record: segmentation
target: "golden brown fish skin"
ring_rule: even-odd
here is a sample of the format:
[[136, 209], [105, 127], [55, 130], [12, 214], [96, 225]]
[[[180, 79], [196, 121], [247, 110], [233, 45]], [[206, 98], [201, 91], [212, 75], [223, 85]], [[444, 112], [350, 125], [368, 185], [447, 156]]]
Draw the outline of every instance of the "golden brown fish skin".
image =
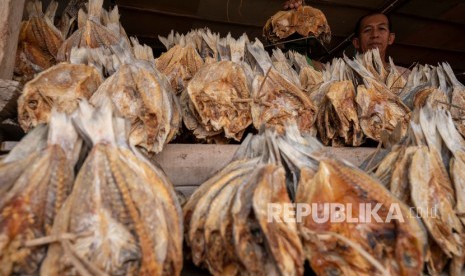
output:
[[259, 178], [259, 182], [253, 193], [253, 207], [255, 216], [259, 223], [265, 237], [267, 246], [279, 270], [282, 275], [303, 275], [304, 269], [304, 256], [301, 242], [297, 230], [296, 222], [289, 221], [277, 222], [268, 222], [268, 203], [288, 204], [292, 204], [288, 195], [286, 185], [285, 172], [283, 167], [271, 164], [264, 167]]
[[[87, 102], [82, 101], [79, 110], [73, 118], [74, 126], [94, 145], [80, 169], [72, 193], [57, 216], [53, 228], [53, 236], [59, 236], [66, 233], [76, 236], [71, 242], [64, 240], [51, 245], [41, 269], [43, 275], [70, 275], [81, 274], [101, 275], [107, 273], [113, 275], [139, 274], [144, 275], [172, 275], [175, 270], [171, 264], [174, 244], [170, 244], [169, 232], [171, 224], [166, 221], [170, 219], [164, 211], [163, 203], [156, 194], [165, 195], [164, 189], [156, 190], [157, 181], [162, 181], [155, 174], [151, 175], [142, 167], [148, 162], [135, 149], [131, 151], [145, 163], [141, 164], [129, 156], [131, 148], [127, 143], [128, 126], [123, 118], [113, 117], [110, 102], [98, 109], [94, 109]], [[175, 211], [173, 222], [180, 226], [179, 220], [180, 210]], [[181, 243], [181, 227], [177, 232], [179, 248]], [[147, 180], [155, 175], [155, 180], [151, 182]], [[161, 184], [159, 188], [167, 188], [167, 185]]]
[[411, 170], [409, 176], [412, 193], [412, 200], [416, 208], [420, 210], [436, 210], [436, 216], [427, 216], [422, 218], [428, 230], [439, 246], [449, 257], [461, 255], [463, 245], [461, 240], [457, 240], [455, 233], [459, 235], [463, 235], [463, 227], [460, 221], [456, 216], [453, 208], [455, 199], [450, 180], [447, 174], [444, 174], [444, 168], [441, 160], [437, 158], [438, 154], [434, 154], [434, 149], [429, 149], [423, 145], [414, 155], [412, 159], [412, 168], [424, 168], [421, 170]]
[[86, 47], [91, 48], [106, 47], [108, 48], [113, 45], [118, 45], [119, 41], [126, 39], [128, 39], [120, 34], [125, 32], [121, 27], [120, 33], [115, 33], [115, 29], [102, 25], [102, 6], [103, 2], [99, 0], [89, 0], [89, 15], [84, 18], [84, 13], [81, 9], [79, 13], [79, 29], [65, 40], [58, 51], [57, 59], [60, 61], [69, 61], [72, 47], [81, 48]]
[[201, 67], [204, 63], [202, 59], [193, 46], [189, 44], [184, 47], [180, 45], [177, 45], [173, 47], [159, 57], [156, 62], [156, 68], [161, 72], [166, 75], [175, 93], [178, 94], [186, 88], [188, 83]]
[[51, 110], [53, 106], [60, 112], [72, 113], [77, 107], [79, 99], [89, 99], [92, 94], [96, 91], [102, 80], [100, 73], [93, 67], [79, 64], [69, 64], [63, 63], [52, 67], [41, 73], [36, 77], [25, 85], [22, 95], [18, 98], [18, 120], [23, 130], [27, 131], [41, 123], [48, 123], [50, 119]]
[[212, 201], [204, 226], [204, 238], [206, 246], [205, 262], [210, 272], [215, 275], [221, 275], [226, 271], [234, 267], [238, 270], [241, 268], [238, 260], [235, 255], [234, 245], [232, 243], [233, 239], [231, 230], [227, 233], [226, 229], [232, 227], [232, 218], [230, 215], [231, 205], [238, 188], [250, 177], [246, 174], [231, 180], [218, 194]]
[[53, 221], [58, 211], [69, 194], [74, 180], [73, 168], [66, 156], [64, 151], [59, 145], [49, 145], [38, 159], [34, 157], [34, 161], [15, 182], [14, 186], [0, 200], [1, 213], [0, 218], [0, 261], [2, 274], [7, 275], [14, 273], [26, 273], [31, 274], [38, 273], [41, 262], [45, 256], [46, 246], [28, 247], [24, 246], [24, 242], [49, 235]]
[[405, 147], [399, 146], [389, 153], [388, 154], [381, 162], [378, 167], [374, 175], [374, 176], [378, 178], [383, 185], [388, 189], [390, 190], [391, 181], [392, 175], [393, 170], [398, 159], [402, 157], [405, 151]]
[[404, 152], [400, 153], [399, 157], [396, 161], [394, 170], [392, 172], [390, 185], [390, 189], [391, 193], [403, 202], [410, 206], [411, 206], [411, 202], [410, 195], [411, 194], [409, 182], [409, 171], [414, 168], [411, 167], [412, 158], [418, 148], [416, 147], [407, 147]]
[[[23, 80], [26, 81], [32, 79], [35, 74], [52, 66], [56, 63], [58, 49], [62, 44], [64, 39], [61, 33], [53, 24], [54, 14], [46, 15], [42, 13], [42, 5], [36, 2], [27, 5], [27, 10], [29, 14], [29, 19], [21, 23], [20, 34], [19, 33], [17, 56], [15, 67], [15, 73], [19, 75], [23, 75]], [[38, 11], [33, 11], [30, 9], [35, 9]], [[51, 18], [46, 17], [51, 15]], [[50, 6], [54, 5], [52, 2]]]
[[[179, 116], [177, 122], [173, 121], [174, 114], [180, 113], [179, 106], [174, 103], [172, 92], [166, 79], [158, 72], [149, 66], [148, 62], [140, 61], [134, 61], [133, 63], [121, 65], [118, 70], [101, 85], [89, 101], [96, 106], [100, 106], [109, 97], [112, 102], [114, 107], [121, 116], [131, 121], [131, 128], [129, 140], [131, 144], [143, 147], [148, 151], [157, 153], [161, 151], [166, 143], [177, 133], [180, 122]], [[172, 125], [176, 129], [171, 129]]]
[[449, 101], [447, 98], [446, 94], [440, 90], [436, 88], [430, 87], [428, 87], [418, 92], [414, 95], [413, 101], [413, 105], [414, 109], [419, 109], [427, 105], [427, 103], [431, 104], [431, 106], [435, 108], [438, 107], [442, 108], [449, 109], [449, 107], [442, 103], [448, 103]]
[[188, 243], [192, 250], [192, 257], [194, 264], [199, 265], [202, 263], [205, 258], [205, 250], [204, 229], [205, 223], [212, 201], [225, 186], [235, 179], [244, 175], [249, 175], [253, 168], [254, 167], [246, 167], [242, 169], [237, 169], [225, 175], [217, 181], [197, 203], [193, 211], [189, 222], [188, 231], [188, 237], [189, 243]]
[[215, 131], [224, 130], [226, 137], [240, 141], [245, 130], [252, 122], [249, 100], [250, 94], [245, 73], [241, 66], [231, 61], [221, 61], [209, 64], [201, 68], [193, 78], [189, 82], [187, 89], [190, 99], [201, 119], [201, 124], [207, 129], [211, 129]]
[[359, 115], [361, 128], [366, 136], [377, 141], [381, 141], [381, 130], [385, 129], [390, 132], [392, 132], [399, 122], [403, 131], [401, 131], [402, 137], [407, 132], [410, 115], [410, 110], [401, 102], [400, 98], [390, 92], [385, 86], [372, 81], [370, 89], [361, 84], [357, 88], [357, 92], [356, 101], [360, 110]]
[[[404, 221], [403, 223], [395, 221], [388, 223], [354, 224], [316, 224], [308, 218], [302, 223], [307, 228], [316, 232], [321, 231], [327, 231], [339, 233], [354, 241], [371, 254], [390, 271], [404, 275], [420, 275], [423, 268], [424, 250], [426, 238], [419, 222], [413, 218], [409, 217], [409, 211], [406, 205], [395, 198], [383, 187], [373, 179], [357, 169], [349, 167], [338, 161], [329, 159], [320, 162], [320, 169], [311, 182], [313, 194], [308, 197], [315, 198], [305, 203], [326, 202], [353, 203], [355, 213], [353, 217], [357, 217], [359, 203], [380, 203], [384, 205], [377, 214], [384, 220], [388, 212], [386, 206], [393, 204], [398, 204]], [[318, 273], [324, 274], [326, 270], [330, 268], [342, 271], [344, 267], [353, 273], [372, 273], [376, 272], [375, 268], [351, 248], [337, 246], [337, 240], [333, 239], [325, 241], [326, 250], [314, 242], [310, 261], [313, 269]], [[340, 251], [345, 261], [335, 265], [335, 259], [330, 256]], [[343, 231], [349, 227], [357, 225], [364, 226], [356, 231]], [[369, 244], [376, 241], [380, 242], [374, 246]], [[381, 252], [387, 253], [389, 257], [384, 256]], [[320, 249], [324, 252], [317, 253]]]
[[126, 162], [133, 170], [138, 171], [143, 175], [152, 188], [154, 194], [162, 204], [165, 214], [168, 219], [166, 221], [169, 232], [170, 233], [169, 238], [170, 242], [168, 246], [168, 256], [163, 267], [163, 275], [180, 275], [183, 264], [183, 254], [182, 250], [183, 232], [182, 211], [176, 196], [173, 186], [169, 181], [162, 171], [150, 165], [147, 161], [143, 161], [135, 157], [132, 153], [127, 150], [119, 149], [124, 157], [123, 162]]
[[[183, 211], [185, 230], [187, 230], [190, 223], [192, 217], [192, 213], [193, 213], [197, 205], [199, 200], [220, 180], [225, 177], [229, 177], [228, 175], [233, 173], [237, 170], [243, 169], [247, 167], [252, 165], [256, 165], [256, 159], [254, 164], [249, 161], [250, 160], [243, 159], [241, 160], [233, 161], [228, 165], [200, 186], [195, 191], [190, 197], [189, 199], [183, 207]], [[189, 239], [186, 239], [186, 241], [189, 245]]]
[[[97, 144], [92, 150], [78, 174], [73, 191], [54, 223], [53, 234], [68, 233], [75, 233], [78, 237], [69, 249], [74, 251], [93, 266], [94, 271], [100, 271], [112, 274], [128, 273], [136, 269], [141, 275], [162, 275], [164, 256], [166, 256], [166, 246], [161, 245], [169, 239], [164, 216], [158, 212], [148, 215], [144, 205], [146, 199], [151, 197], [150, 189], [142, 183], [140, 177], [119, 159], [117, 150], [102, 144]], [[48, 254], [41, 269], [42, 273], [48, 275], [64, 275], [75, 274], [77, 267], [67, 257], [65, 244], [57, 244], [50, 246]], [[120, 215], [112, 216], [108, 200], [112, 200], [101, 196], [113, 191], [108, 189], [110, 185], [115, 185], [120, 196], [121, 212], [127, 212], [130, 225], [125, 222], [119, 222]], [[161, 240], [153, 240], [153, 233], [148, 233], [149, 222], [144, 220], [155, 219], [160, 226], [153, 228]], [[159, 243], [161, 252], [155, 252], [155, 247]], [[138, 194], [140, 197], [138, 202], [133, 201]], [[84, 199], [88, 202], [85, 206], [81, 206]]]
[[260, 76], [255, 79], [252, 92], [252, 96], [254, 101], [252, 105], [252, 117], [255, 128], [259, 129], [262, 124], [268, 127], [276, 127], [281, 134], [284, 130], [284, 124], [289, 121], [296, 121], [299, 129], [303, 133], [309, 133], [313, 131], [313, 127], [316, 119], [317, 109], [308, 96], [299, 88], [282, 77], [275, 69], [271, 68], [267, 77]]
[[[355, 89], [352, 81], [338, 81], [330, 84], [329, 88], [324, 97], [323, 102], [318, 111], [317, 124], [320, 135], [325, 145], [336, 144], [340, 143], [351, 146], [358, 146], [364, 141], [358, 118], [355, 100]], [[342, 143], [338, 141], [342, 139]]]
[[297, 32], [299, 34], [305, 37], [312, 35], [318, 38], [324, 42], [329, 43], [331, 35], [331, 32], [325, 16], [320, 10], [309, 6], [300, 6], [297, 10], [279, 11], [270, 18], [267, 21], [263, 29], [263, 34], [270, 42], [277, 42]]
[[254, 214], [252, 200], [253, 196], [253, 192], [258, 184], [261, 168], [256, 168], [249, 181], [239, 187], [232, 207], [231, 214], [233, 218], [233, 242], [235, 246], [235, 251], [238, 258], [249, 274], [260, 275], [278, 274], [278, 267], [270, 254], [265, 247], [266, 239]]

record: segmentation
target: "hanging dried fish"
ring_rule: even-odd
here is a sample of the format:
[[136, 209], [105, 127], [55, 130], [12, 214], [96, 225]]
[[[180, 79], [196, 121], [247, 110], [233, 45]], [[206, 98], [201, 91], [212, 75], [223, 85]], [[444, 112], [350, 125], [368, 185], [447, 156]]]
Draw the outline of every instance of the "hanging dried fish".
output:
[[46, 258], [41, 268], [41, 274], [50, 275], [78, 274], [85, 275], [122, 274], [179, 275], [182, 268], [182, 213], [173, 188], [160, 169], [153, 167], [135, 148], [128, 146], [128, 124], [124, 119], [113, 117], [109, 101], [99, 109], [94, 109], [82, 101], [78, 112], [73, 119], [78, 129], [92, 145], [92, 149], [86, 159], [77, 176], [72, 192], [56, 218], [52, 230], [52, 236], [59, 237], [68, 233], [74, 236], [73, 240], [60, 240], [50, 245]]
[[23, 130], [28, 131], [39, 124], [49, 122], [51, 111], [55, 107], [58, 111], [70, 114], [77, 108], [78, 101], [82, 99], [89, 99], [102, 82], [102, 78], [98, 71], [93, 67], [80, 64], [73, 64], [61, 63], [50, 68], [37, 76], [26, 84], [21, 95], [18, 100], [18, 120]]
[[[81, 142], [70, 120], [65, 114], [53, 112], [50, 121], [50, 125], [31, 132], [25, 140], [29, 142], [37, 141], [39, 145], [46, 140], [46, 146], [30, 152], [30, 145], [25, 144], [26, 141], [17, 146], [22, 148], [15, 149], [0, 165], [0, 176], [2, 180], [0, 206], [0, 271], [1, 275], [22, 274], [38, 274], [41, 263], [45, 256], [47, 248], [44, 244], [35, 245], [31, 240], [40, 239], [49, 235], [56, 215], [72, 190], [74, 179], [74, 169], [81, 146]], [[20, 149], [30, 153], [21, 159], [16, 160]], [[49, 138], [43, 137], [46, 132]]]
[[18, 42], [18, 47], [16, 55], [15, 71], [16, 77], [23, 82], [25, 82], [33, 78], [35, 74], [39, 73], [44, 70], [49, 68], [57, 63], [57, 53], [63, 42], [64, 38], [58, 29], [54, 25], [55, 14], [58, 6], [58, 2], [51, 1], [44, 15], [42, 8], [42, 3], [36, 0], [27, 3], [26, 8], [29, 19], [22, 22]]

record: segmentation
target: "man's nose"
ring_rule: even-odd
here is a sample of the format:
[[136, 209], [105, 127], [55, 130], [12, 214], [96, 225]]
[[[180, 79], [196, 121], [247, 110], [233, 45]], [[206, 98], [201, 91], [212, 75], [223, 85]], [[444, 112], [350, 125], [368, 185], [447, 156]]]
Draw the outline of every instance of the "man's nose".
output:
[[375, 29], [374, 28], [371, 32], [371, 37], [375, 38], [379, 37], [379, 31], [378, 31]]

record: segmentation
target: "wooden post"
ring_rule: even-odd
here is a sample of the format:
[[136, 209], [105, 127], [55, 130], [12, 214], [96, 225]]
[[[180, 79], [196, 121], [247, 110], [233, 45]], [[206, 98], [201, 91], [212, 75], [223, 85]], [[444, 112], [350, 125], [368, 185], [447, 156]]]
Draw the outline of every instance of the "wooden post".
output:
[[20, 26], [23, 14], [25, 0], [0, 0], [0, 79], [12, 79], [13, 75], [18, 39], [20, 28]]

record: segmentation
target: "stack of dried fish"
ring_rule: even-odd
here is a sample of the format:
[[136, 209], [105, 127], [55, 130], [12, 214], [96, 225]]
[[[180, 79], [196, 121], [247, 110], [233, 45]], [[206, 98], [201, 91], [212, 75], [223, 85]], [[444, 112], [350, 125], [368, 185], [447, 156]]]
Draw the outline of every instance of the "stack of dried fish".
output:
[[[357, 59], [352, 60], [344, 56], [345, 61], [363, 80], [363, 84], [357, 86], [356, 102], [358, 107], [358, 116], [362, 130], [367, 137], [380, 142], [382, 132], [386, 130], [389, 132], [393, 131], [398, 124], [400, 124], [401, 134], [405, 136], [408, 126], [410, 112], [409, 108], [403, 104], [399, 97], [391, 92], [387, 86], [382, 82], [378, 81], [376, 76]], [[371, 71], [377, 71], [372, 69]]]
[[296, 69], [299, 76], [300, 83], [303, 90], [309, 94], [311, 94], [316, 90], [318, 90], [319, 86], [323, 83], [324, 79], [323, 78], [323, 73], [316, 70], [311, 66], [309, 64], [306, 57], [302, 55], [297, 52], [290, 51], [287, 53], [290, 61]]
[[57, 2], [51, 1], [44, 15], [42, 8], [42, 3], [38, 1], [31, 2], [26, 5], [26, 10], [30, 19], [22, 22], [18, 42], [18, 47], [16, 55], [15, 72], [15, 77], [23, 83], [33, 78], [35, 74], [40, 72], [56, 64], [58, 50], [63, 42], [64, 38], [58, 29], [54, 25], [55, 14], [58, 6]]
[[84, 99], [89, 99], [102, 82], [102, 78], [99, 72], [93, 67], [81, 64], [76, 64], [60, 63], [41, 73], [26, 84], [18, 101], [18, 119], [21, 126], [26, 132], [41, 123], [49, 123], [52, 108], [56, 108], [58, 111], [70, 114], [77, 108], [79, 100]]
[[418, 109], [428, 104], [435, 108], [441, 108], [450, 111], [454, 120], [455, 125], [461, 134], [465, 136], [465, 125], [463, 121], [463, 117], [465, 113], [465, 101], [464, 96], [465, 90], [465, 86], [458, 81], [452, 69], [448, 63], [442, 63], [436, 67], [428, 65], [415, 67], [410, 75], [407, 83], [400, 93], [400, 96], [406, 105], [413, 109]]
[[[119, 21], [119, 14], [117, 6], [109, 12], [106, 11], [102, 8], [103, 0], [89, 0], [88, 15], [81, 9], [78, 14], [78, 29], [64, 41], [58, 52], [58, 60], [63, 61], [70, 61], [71, 57], [71, 52], [73, 48], [88, 48], [92, 49], [101, 47], [105, 49], [109, 49], [113, 46], [121, 44], [121, 40], [124, 40], [129, 45], [129, 40]], [[132, 50], [128, 48], [126, 49], [129, 53]]]
[[344, 162], [330, 159], [322, 159], [316, 173], [311, 169], [302, 169], [296, 200], [296, 204], [306, 204], [307, 208], [311, 209], [312, 215], [305, 216], [299, 225], [306, 256], [313, 270], [319, 275], [421, 275], [425, 256], [426, 235], [420, 222], [410, 214], [407, 205], [396, 198], [376, 180], [360, 170]]
[[201, 185], [184, 206], [184, 211], [186, 242], [191, 249], [193, 262], [197, 265], [206, 266], [213, 275], [227, 274], [234, 275], [238, 274], [271, 275], [303, 275], [303, 253], [295, 221], [286, 221], [282, 212], [277, 216], [284, 221], [269, 221], [268, 211], [270, 202], [281, 206], [291, 203], [290, 199], [286, 191], [286, 179], [285, 170], [280, 161], [275, 134], [267, 130], [264, 135], [259, 135], [252, 138], [248, 137], [237, 154], [235, 160], [205, 183]]
[[252, 85], [252, 113], [253, 125], [258, 129], [263, 125], [266, 127], [275, 127], [280, 132], [284, 132], [284, 125], [290, 123], [295, 122], [302, 133], [315, 133], [314, 123], [315, 123], [317, 109], [308, 96], [295, 82], [300, 80], [292, 77], [293, 74], [288, 71], [286, 66], [275, 68], [270, 57], [264, 49], [262, 44], [257, 40], [252, 44], [247, 44], [247, 50], [251, 58], [247, 59], [251, 67], [257, 74], [254, 79]]
[[124, 119], [113, 117], [110, 103], [96, 110], [83, 101], [73, 119], [80, 132], [93, 146], [78, 173], [71, 193], [56, 217], [51, 232], [53, 237], [57, 237], [57, 242], [50, 245], [41, 269], [42, 275], [121, 275], [179, 275], [182, 268], [182, 213], [172, 186], [161, 171], [153, 166], [133, 148], [127, 144], [128, 125]]
[[30, 241], [40, 239], [51, 234], [52, 225], [59, 210], [72, 190], [74, 179], [74, 167], [77, 161], [82, 140], [78, 136], [68, 117], [64, 114], [52, 112], [49, 126], [42, 125], [37, 127], [26, 136], [0, 164], [0, 275], [38, 275], [41, 262], [45, 256], [47, 247]]
[[129, 139], [131, 145], [136, 145], [144, 148], [149, 152], [157, 153], [161, 151], [164, 145], [173, 139], [178, 132], [181, 124], [181, 114], [180, 107], [169, 83], [166, 77], [159, 72], [151, 61], [153, 61], [153, 56], [151, 48], [139, 45], [137, 41], [133, 40], [136, 57], [129, 55], [125, 55], [124, 51], [115, 54], [120, 60], [115, 73], [105, 80], [89, 101], [95, 106], [101, 106], [109, 96], [117, 113], [127, 119], [131, 122], [131, 127]]
[[[185, 123], [188, 128], [193, 130], [197, 138], [207, 138], [209, 133], [215, 134], [224, 131], [226, 138], [231, 138], [240, 141], [245, 130], [252, 122], [252, 118], [250, 108], [250, 83], [247, 78], [243, 68], [240, 64], [230, 61], [220, 61], [203, 66], [189, 83], [186, 90], [189, 98], [187, 105], [183, 98], [183, 108], [188, 109], [184, 113], [188, 115], [193, 113], [197, 115], [200, 120], [194, 120], [194, 124], [199, 121], [200, 126], [190, 126], [191, 119], [185, 117]], [[205, 137], [201, 137], [203, 133], [205, 133]]]
[[296, 33], [304, 37], [313, 36], [317, 38], [325, 43], [329, 43], [331, 36], [331, 31], [325, 16], [320, 10], [309, 6], [300, 6], [297, 10], [279, 11], [268, 20], [263, 29], [263, 34], [269, 41], [274, 43], [281, 41], [295, 33]]
[[205, 139], [223, 132], [226, 138], [230, 138], [240, 141], [245, 130], [252, 122], [250, 102], [251, 92], [251, 69], [243, 62], [247, 37], [243, 36], [237, 40], [229, 36], [219, 42], [222, 45], [219, 52], [223, 61], [211, 61], [205, 64], [197, 73], [188, 84], [186, 89], [181, 96], [181, 102], [183, 109], [183, 116], [186, 127], [192, 130], [197, 139]]
[[325, 145], [340, 146], [348, 145], [351, 146], [360, 146], [364, 141], [364, 135], [361, 128], [357, 111], [356, 93], [351, 70], [342, 59], [335, 59], [324, 74], [325, 82], [319, 86], [319, 90], [314, 92], [310, 95], [315, 101], [319, 103], [318, 113], [316, 122], [319, 136], [322, 141]]
[[462, 173], [465, 169], [463, 158], [465, 151], [465, 142], [456, 129], [450, 114], [442, 110], [434, 110], [428, 105], [417, 112], [416, 122], [412, 120], [410, 134], [405, 141], [395, 146], [379, 165], [375, 174], [394, 195], [412, 207], [414, 215], [420, 216], [429, 233], [429, 241], [428, 252], [426, 260], [429, 273], [436, 275], [446, 271], [453, 275], [463, 275], [463, 267], [465, 263], [465, 235], [464, 221], [459, 217], [465, 210], [464, 185], [465, 177]]
[[162, 54], [156, 61], [156, 68], [161, 72], [166, 75], [173, 89], [178, 96], [187, 86], [188, 81], [195, 75], [204, 63], [202, 58], [197, 50], [195, 42], [192, 38], [194, 36], [183, 36], [176, 41], [172, 34], [166, 38], [159, 38], [164, 44], [168, 51]]

